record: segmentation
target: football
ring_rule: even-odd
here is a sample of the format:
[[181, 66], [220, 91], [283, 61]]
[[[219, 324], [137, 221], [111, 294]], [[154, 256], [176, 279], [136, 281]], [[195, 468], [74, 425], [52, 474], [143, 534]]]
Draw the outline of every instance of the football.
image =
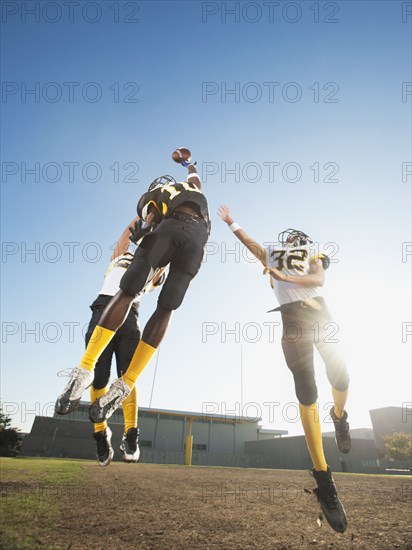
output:
[[190, 162], [191, 158], [191, 152], [188, 148], [180, 147], [175, 150], [172, 154], [172, 158], [176, 163], [181, 164], [183, 160], [184, 161], [186, 162]]

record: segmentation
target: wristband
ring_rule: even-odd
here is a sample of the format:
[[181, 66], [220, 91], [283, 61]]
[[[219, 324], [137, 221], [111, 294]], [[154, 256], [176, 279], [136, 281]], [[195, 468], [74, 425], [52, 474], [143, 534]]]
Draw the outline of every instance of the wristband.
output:
[[233, 232], [237, 231], [237, 230], [241, 229], [241, 226], [235, 222], [233, 222], [229, 227], [229, 229]]

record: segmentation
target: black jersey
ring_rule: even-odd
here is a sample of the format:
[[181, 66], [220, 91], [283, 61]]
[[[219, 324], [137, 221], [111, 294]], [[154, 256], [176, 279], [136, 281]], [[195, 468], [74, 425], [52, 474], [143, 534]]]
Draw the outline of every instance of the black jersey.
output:
[[161, 213], [162, 217], [166, 217], [171, 216], [174, 210], [179, 206], [183, 204], [187, 204], [201, 215], [207, 223], [209, 220], [209, 215], [207, 201], [205, 196], [193, 182], [180, 182], [164, 185], [160, 185], [152, 190], [143, 194], [138, 203], [137, 210], [139, 217], [145, 220], [150, 205], [152, 205]]

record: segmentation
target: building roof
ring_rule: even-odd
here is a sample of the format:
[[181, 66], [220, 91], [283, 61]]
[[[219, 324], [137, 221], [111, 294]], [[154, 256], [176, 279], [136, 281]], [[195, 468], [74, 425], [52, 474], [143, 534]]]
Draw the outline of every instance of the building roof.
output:
[[[364, 439], [373, 440], [374, 438], [374, 432], [372, 428], [353, 428], [355, 429], [350, 429], [351, 440], [352, 439]], [[326, 432], [322, 432], [322, 437], [331, 438], [335, 438], [335, 431], [330, 431]]]
[[[204, 412], [184, 411], [174, 410], [155, 408], [139, 407], [139, 413], [145, 413], [151, 415], [156, 415], [178, 417], [195, 420], [196, 420], [240, 424], [245, 422], [258, 423], [263, 419], [260, 417], [240, 416], [227, 414], [224, 415], [214, 414]], [[89, 407], [91, 402], [84, 401], [80, 401], [80, 407]]]
[[258, 431], [260, 434], [271, 435], [284, 435], [288, 434], [288, 430], [283, 430], [264, 428], [260, 428], [259, 426]]

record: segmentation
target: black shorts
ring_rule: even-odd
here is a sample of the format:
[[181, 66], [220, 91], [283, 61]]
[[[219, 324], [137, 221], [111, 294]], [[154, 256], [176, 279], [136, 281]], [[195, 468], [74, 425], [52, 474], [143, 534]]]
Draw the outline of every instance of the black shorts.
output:
[[[118, 330], [109, 344], [102, 353], [95, 367], [93, 386], [96, 389], [102, 389], [109, 384], [112, 359], [114, 354], [116, 358], [117, 375], [120, 377], [126, 372], [140, 339], [140, 329], [138, 323], [138, 316], [136, 304], [134, 304], [125, 321]], [[85, 336], [86, 346], [89, 341], [94, 329], [98, 323], [105, 308], [113, 296], [99, 295], [90, 307], [93, 313]]]
[[[340, 391], [345, 391], [349, 383], [349, 378], [344, 360], [340, 351], [339, 338], [339, 326], [333, 321], [325, 302], [321, 296], [314, 299], [317, 307], [313, 307], [302, 301], [286, 304], [280, 307], [283, 327], [282, 347], [287, 365], [294, 375], [297, 382], [301, 376], [305, 377], [305, 384], [312, 387], [312, 395], [308, 398], [309, 404], [315, 402], [314, 392], [315, 384], [314, 361], [314, 348], [316, 347], [325, 364], [327, 375], [332, 386]], [[299, 400], [307, 405], [305, 401]]]
[[190, 282], [200, 269], [204, 253], [204, 248], [208, 238], [208, 226], [202, 218], [181, 212], [174, 212], [172, 216], [164, 219], [150, 234], [145, 237], [136, 251], [133, 260], [120, 282], [120, 287], [126, 294], [137, 295], [144, 287], [150, 270], [170, 265], [169, 273], [159, 297], [159, 303], [170, 309], [176, 309], [181, 303]]

